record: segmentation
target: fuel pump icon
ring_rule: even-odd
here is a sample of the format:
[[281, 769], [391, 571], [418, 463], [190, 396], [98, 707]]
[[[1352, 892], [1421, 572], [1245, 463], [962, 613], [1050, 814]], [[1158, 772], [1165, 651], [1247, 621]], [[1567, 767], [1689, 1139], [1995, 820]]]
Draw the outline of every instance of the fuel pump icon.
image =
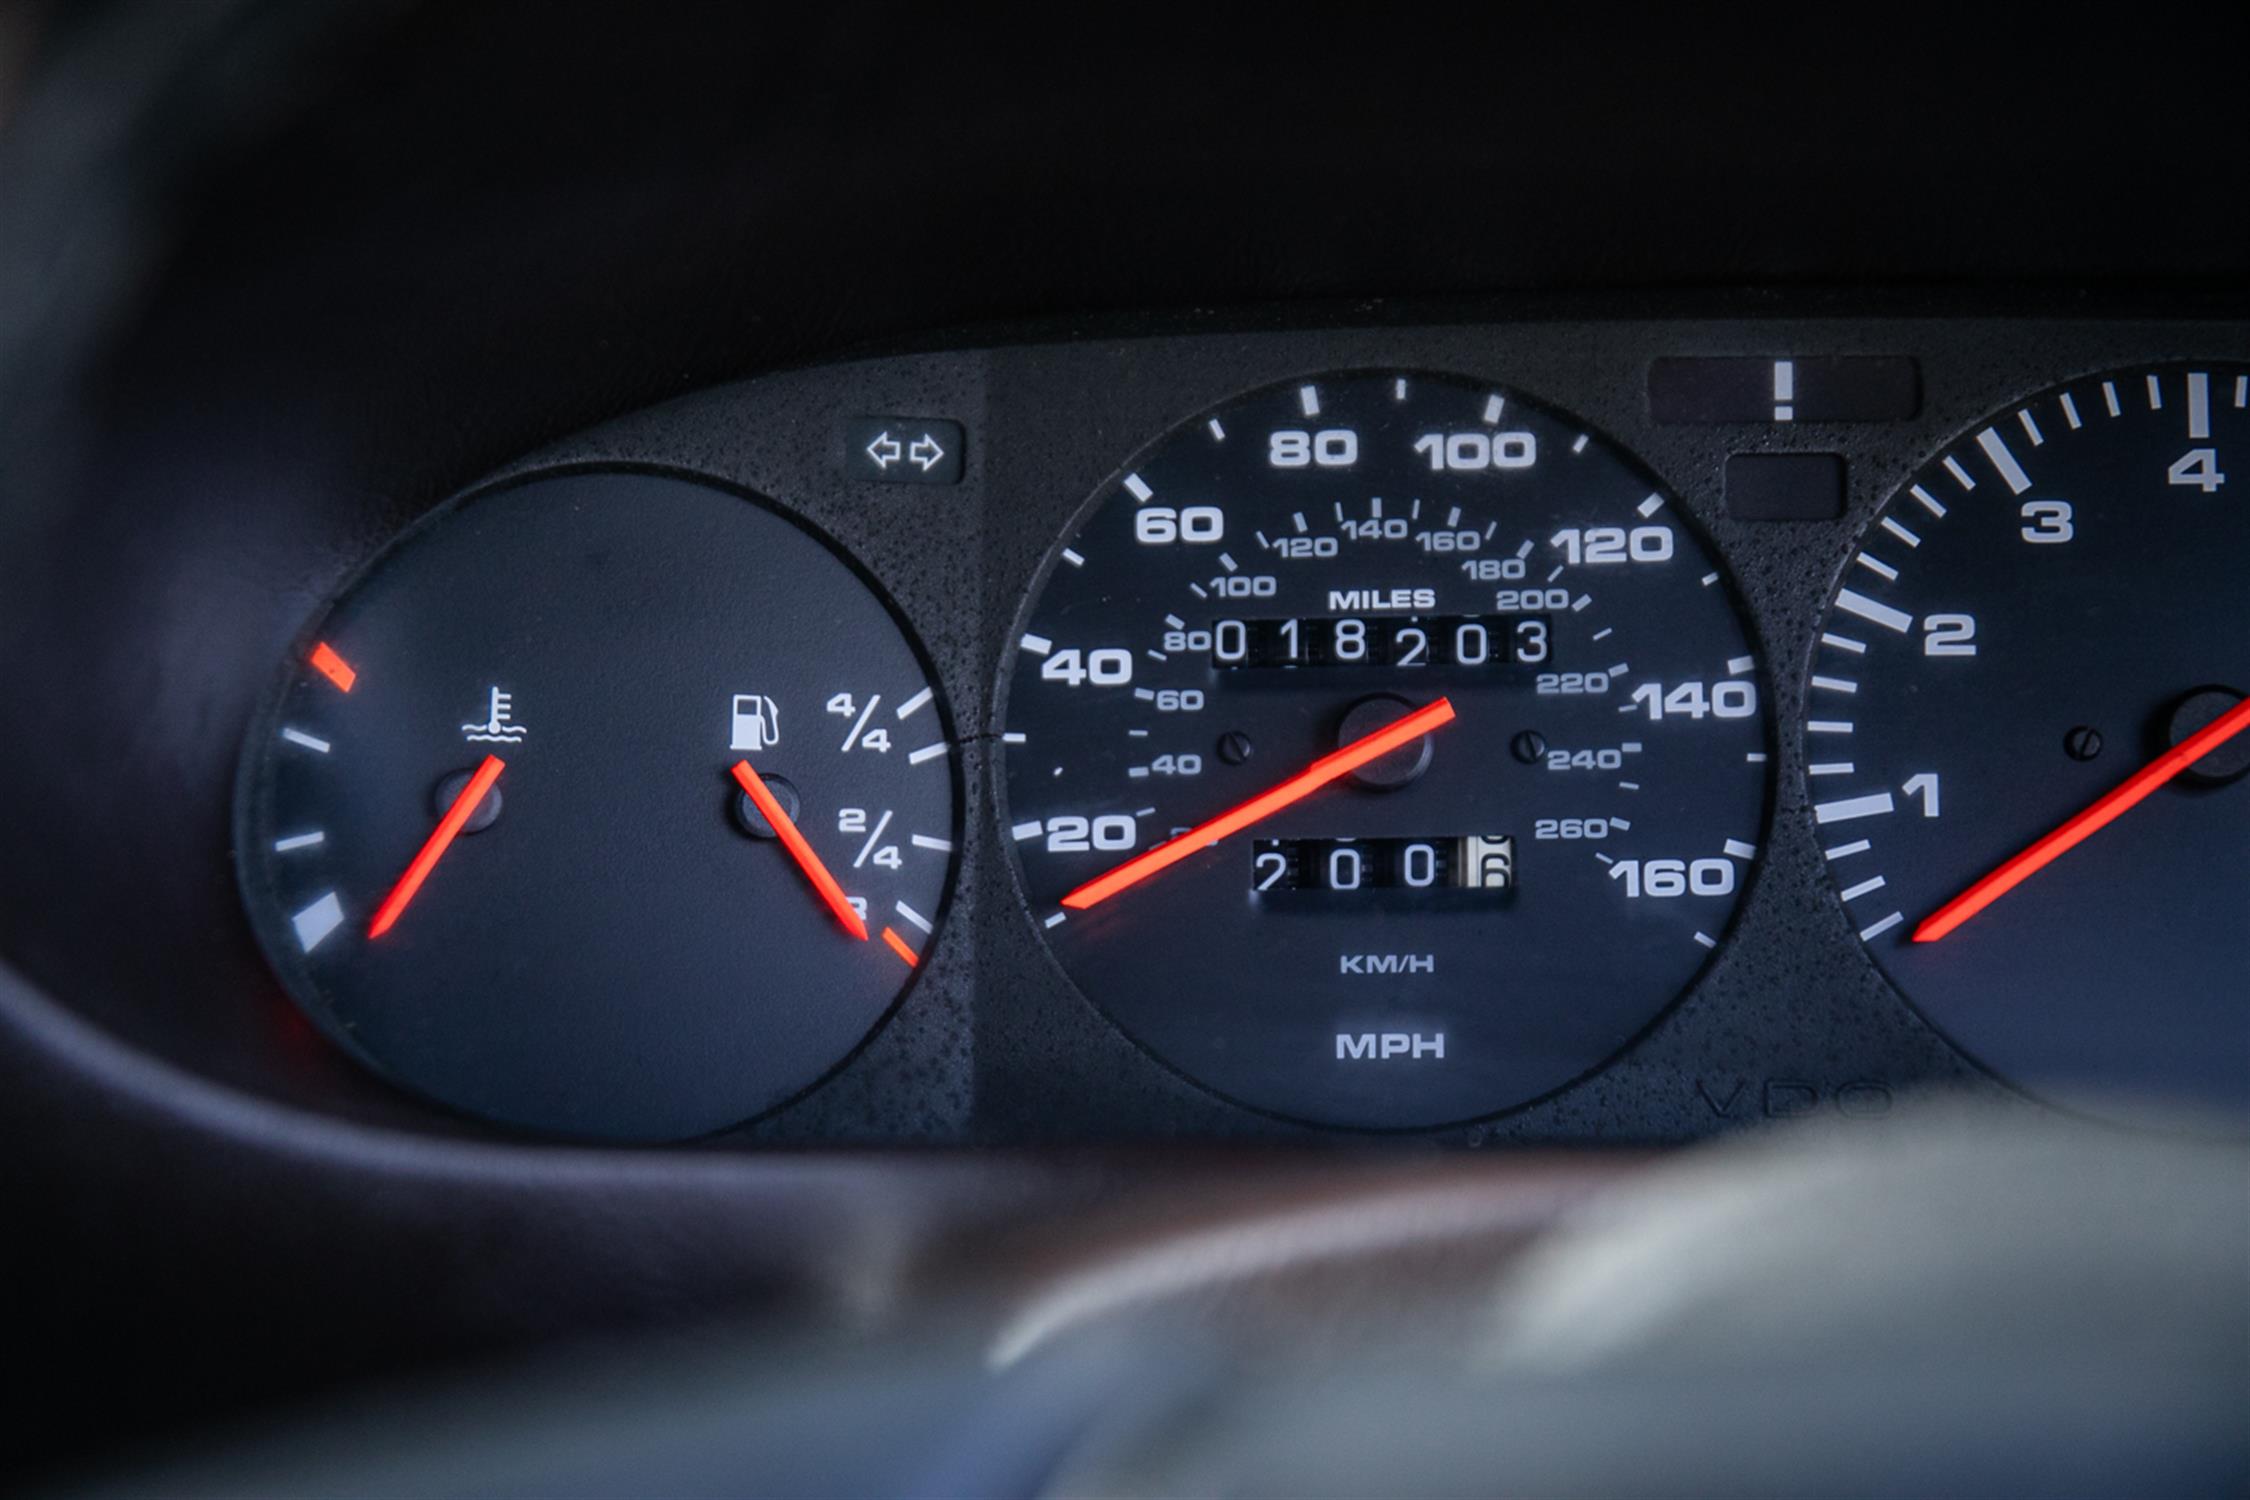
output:
[[730, 749], [743, 752], [762, 752], [777, 745], [779, 737], [777, 705], [769, 697], [753, 694], [735, 694], [732, 700]]

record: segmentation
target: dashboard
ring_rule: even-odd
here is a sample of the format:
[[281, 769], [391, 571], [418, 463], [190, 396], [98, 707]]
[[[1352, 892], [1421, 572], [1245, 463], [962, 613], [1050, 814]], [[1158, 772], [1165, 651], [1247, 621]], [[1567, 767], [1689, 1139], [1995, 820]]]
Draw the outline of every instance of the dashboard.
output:
[[[2237, 116], [2245, 17], [2133, 11], [2085, 28], [2014, 15], [1393, 8], [1377, 19], [1146, 7], [1064, 28], [926, 7], [103, 0], [0, 8], [0, 1178], [13, 1350], [38, 1376], [0, 1431], [5, 1482], [171, 1494], [572, 1491], [992, 1493], [1758, 1492], [2241, 1491], [2250, 1096], [2250, 594], [2250, 255]], [[268, 1468], [168, 1469], [169, 1457], [260, 1447]]]
[[[414, 517], [350, 489], [294, 497], [259, 517], [256, 563], [213, 550], [179, 560], [163, 592], [97, 567], [41, 600], [50, 639], [186, 639], [170, 609], [227, 598], [193, 630], [194, 670], [147, 681], [95, 663], [80, 730], [115, 735], [191, 693], [209, 730], [175, 766], [194, 816], [146, 819], [138, 837], [191, 887], [141, 929], [150, 963], [209, 925], [225, 958], [186, 977], [189, 1052], [337, 1106], [570, 1139], [873, 1142], [1390, 1135], [1458, 1144], [1688, 1139], [1754, 1118], [1883, 1116], [1901, 1095], [1942, 1085], [2098, 1115], [2163, 1106], [2240, 1112], [2250, 1028], [2235, 991], [2250, 962], [2237, 877], [2249, 630], [2211, 616], [2245, 523], [2228, 481], [2249, 415], [2240, 323], [2026, 318], [1703, 317], [1547, 317], [976, 344], [814, 366], [687, 395], [522, 456]], [[209, 485], [173, 494], [167, 525], [205, 533], [237, 496]]]

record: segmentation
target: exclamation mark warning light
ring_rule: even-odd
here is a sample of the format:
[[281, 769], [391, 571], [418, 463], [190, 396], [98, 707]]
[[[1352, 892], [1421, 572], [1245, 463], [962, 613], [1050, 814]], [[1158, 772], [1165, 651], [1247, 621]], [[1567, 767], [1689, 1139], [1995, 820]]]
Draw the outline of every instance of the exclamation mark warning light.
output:
[[356, 681], [356, 672], [327, 642], [316, 643], [310, 657], [310, 664], [342, 692], [350, 693]]
[[1653, 420], [1666, 424], [1854, 423], [1904, 421], [1918, 414], [1920, 394], [1918, 364], [1909, 356], [1694, 356], [1657, 358], [1649, 365], [1648, 409]]

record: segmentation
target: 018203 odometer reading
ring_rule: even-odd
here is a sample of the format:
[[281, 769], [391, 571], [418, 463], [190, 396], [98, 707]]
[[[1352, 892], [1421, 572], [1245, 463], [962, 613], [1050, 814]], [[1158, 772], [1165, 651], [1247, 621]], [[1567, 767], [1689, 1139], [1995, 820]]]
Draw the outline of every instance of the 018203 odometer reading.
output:
[[1005, 805], [1030, 914], [1071, 980], [1144, 1046], [1201, 1084], [1255, 1107], [1320, 1123], [1406, 1129], [1489, 1115], [1550, 1091], [1607, 1060], [1696, 976], [1733, 917], [1766, 815], [1768, 731], [1756, 657], [1724, 579], [1682, 510], [1639, 466], [1565, 417], [1490, 385], [1428, 374], [1354, 373], [1297, 380], [1254, 393], [1184, 425], [1139, 454], [1092, 502], [1050, 559], [1023, 617], [1005, 687]]

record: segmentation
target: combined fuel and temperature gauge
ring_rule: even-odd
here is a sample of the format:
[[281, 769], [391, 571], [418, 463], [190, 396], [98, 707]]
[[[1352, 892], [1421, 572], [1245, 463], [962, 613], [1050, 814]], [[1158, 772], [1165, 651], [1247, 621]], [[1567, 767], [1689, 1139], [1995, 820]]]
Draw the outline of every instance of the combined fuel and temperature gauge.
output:
[[658, 1139], [703, 1134], [760, 1113], [816, 1082], [866, 1038], [911, 981], [950, 888], [957, 800], [946, 720], [920, 653], [868, 582], [821, 539], [755, 500], [677, 478], [607, 471], [536, 479], [458, 503], [411, 532], [348, 588], [308, 637], [245, 747], [237, 809], [238, 874], [258, 938], [291, 996], [322, 1029], [384, 1074], [443, 1103], [507, 1124], [592, 1137]]

